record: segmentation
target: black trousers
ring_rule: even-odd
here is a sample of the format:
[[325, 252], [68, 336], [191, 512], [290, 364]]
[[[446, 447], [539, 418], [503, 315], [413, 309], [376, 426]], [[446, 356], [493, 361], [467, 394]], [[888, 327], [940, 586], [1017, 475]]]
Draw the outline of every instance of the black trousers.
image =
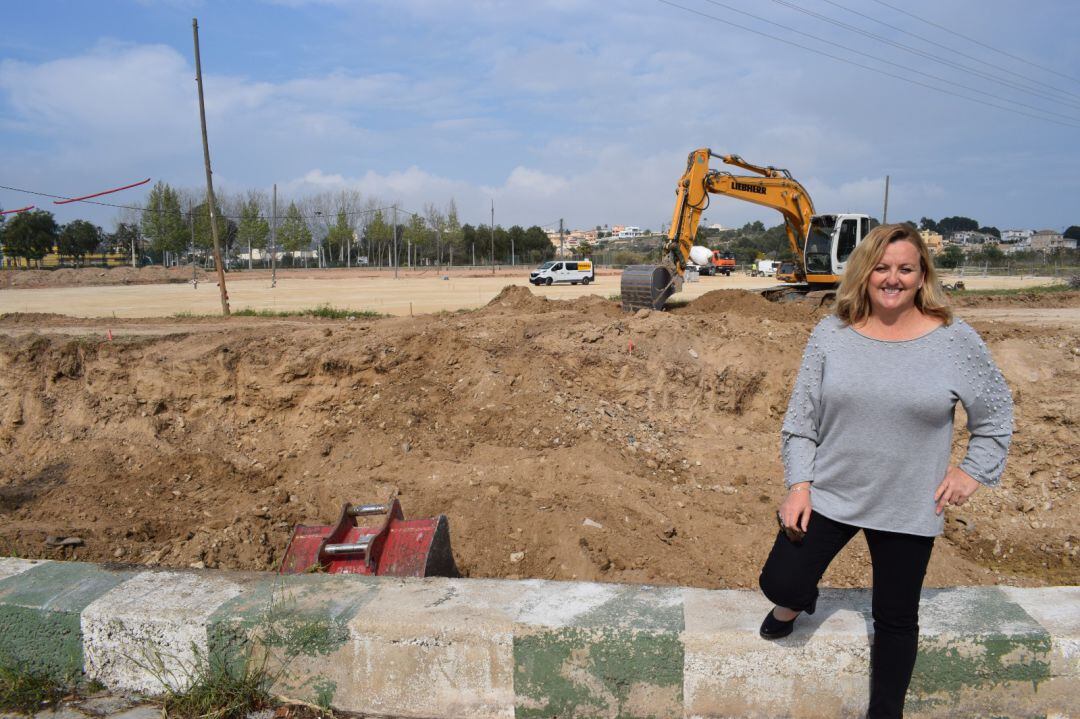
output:
[[[918, 642], [918, 608], [923, 580], [935, 538], [863, 528], [871, 557], [873, 570], [872, 610], [874, 637], [871, 653], [871, 675], [868, 719], [902, 717], [904, 701], [916, 658]], [[759, 584], [766, 597], [776, 605], [813, 614], [818, 596], [817, 584], [834, 557], [860, 529], [812, 512], [805, 537], [801, 543], [793, 543], [780, 531], [760, 575]]]

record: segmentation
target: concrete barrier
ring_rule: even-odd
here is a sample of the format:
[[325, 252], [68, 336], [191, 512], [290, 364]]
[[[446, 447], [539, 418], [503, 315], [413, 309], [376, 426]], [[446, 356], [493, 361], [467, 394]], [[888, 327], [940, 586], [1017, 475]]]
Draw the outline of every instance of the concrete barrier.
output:
[[[62, 562], [0, 559], [0, 652], [26, 666], [62, 677], [81, 673], [115, 690], [157, 693], [166, 685], [183, 688], [200, 658], [213, 655], [237, 659], [251, 652], [268, 659], [279, 694], [346, 711], [400, 717], [856, 717], [866, 710], [870, 635], [869, 593], [862, 590], [824, 590], [816, 615], [800, 618], [793, 636], [771, 643], [757, 638], [757, 629], [770, 604], [756, 592], [566, 582], [432, 579], [422, 580], [316, 575], [291, 576], [202, 570], [152, 570]], [[920, 654], [906, 705], [910, 717], [995, 716], [1024, 717], [1076, 717], [1080, 694], [1080, 586], [1031, 589], [980, 587], [923, 591]]]

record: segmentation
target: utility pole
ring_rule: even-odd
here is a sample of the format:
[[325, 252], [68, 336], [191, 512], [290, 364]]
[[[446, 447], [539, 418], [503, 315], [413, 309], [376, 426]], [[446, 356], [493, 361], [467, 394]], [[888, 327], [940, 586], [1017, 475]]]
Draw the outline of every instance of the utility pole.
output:
[[887, 224], [888, 199], [889, 191], [889, 183], [890, 179], [889, 175], [886, 175], [885, 186], [884, 204], [882, 220], [882, 224]]
[[271, 223], [270, 227], [271, 235], [270, 239], [271, 251], [272, 281], [271, 288], [276, 287], [276, 253], [277, 249], [276, 240], [277, 208], [277, 199], [276, 182], [273, 186], [271, 214]]
[[495, 275], [494, 250], [494, 204], [492, 198], [491, 203], [491, 224], [490, 228], [491, 250], [491, 258], [492, 274]]
[[205, 112], [205, 108], [200, 56], [197, 18], [193, 18], [193, 31], [196, 68], [196, 79], [198, 90], [199, 105], [207, 186], [207, 199], [209, 207], [209, 213], [214, 246], [214, 257], [217, 271], [223, 314], [227, 317], [230, 313], [228, 296], [225, 283], [224, 270], [221, 260], [220, 241], [216, 220], [215, 201], [212, 182], [212, 177]]
[[393, 257], [392, 261], [394, 269], [394, 276], [396, 280], [398, 277], [398, 258], [397, 243], [398, 221], [397, 207], [396, 203], [393, 207]]
[[197, 288], [196, 266], [195, 251], [195, 239], [193, 219], [193, 211], [191, 202], [189, 199], [189, 223], [191, 239], [190, 244], [190, 249], [192, 269], [192, 281], [193, 287]]
[[564, 257], [564, 223], [562, 218], [560, 218], [559, 223], [559, 255], [560, 259]]

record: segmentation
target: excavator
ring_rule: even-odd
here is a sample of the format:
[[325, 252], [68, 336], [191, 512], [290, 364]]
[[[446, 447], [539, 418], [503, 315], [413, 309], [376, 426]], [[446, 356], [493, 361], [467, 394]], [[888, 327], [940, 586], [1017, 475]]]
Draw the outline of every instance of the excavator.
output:
[[[783, 217], [786, 234], [796, 260], [793, 272], [785, 277], [794, 281], [766, 289], [762, 293], [768, 300], [783, 301], [810, 298], [822, 302], [834, 294], [848, 258], [856, 246], [869, 232], [869, 215], [848, 213], [817, 215], [808, 192], [786, 169], [751, 164], [737, 155], [717, 155], [706, 147], [690, 153], [685, 171], [676, 188], [676, 201], [671, 225], [660, 265], [631, 265], [624, 269], [621, 282], [621, 302], [624, 310], [661, 309], [672, 294], [681, 291], [687, 263], [704, 264], [710, 251], [693, 243], [702, 214], [708, 206], [711, 194], [725, 195], [778, 210]], [[708, 168], [711, 157], [754, 174], [744, 175]]]

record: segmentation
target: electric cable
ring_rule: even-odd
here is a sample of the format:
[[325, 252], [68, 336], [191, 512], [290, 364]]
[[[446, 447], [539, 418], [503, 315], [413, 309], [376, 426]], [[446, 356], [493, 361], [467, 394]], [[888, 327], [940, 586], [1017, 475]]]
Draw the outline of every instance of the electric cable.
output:
[[[950, 60], [917, 48], [912, 47], [805, 8], [787, 0], [771, 0], [775, 3], [801, 13], [904, 51], [979, 77], [1013, 89], [1076, 108], [1080, 108], [1080, 104], [1060, 99], [1041, 91], [1032, 89]], [[1065, 93], [1079, 100], [1080, 96], [1072, 93]], [[705, 0], [719, 5], [712, 0]]]
[[[83, 202], [96, 205], [147, 213], [168, 214], [176, 211], [147, 207], [142, 207], [131, 205], [124, 205], [69, 197], [4, 185], [0, 185], [0, 189], [37, 196], [61, 200]], [[375, 212], [393, 210], [394, 206], [382, 207], [344, 212], [348, 216], [370, 214]], [[419, 217], [423, 215], [398, 206], [397, 211]], [[238, 215], [219, 214], [222, 219], [239, 220], [243, 218]], [[300, 219], [313, 220], [321, 214], [306, 215], [302, 214]], [[267, 216], [267, 220], [274, 219], [280, 220], [285, 219], [286, 215], [279, 215], [275, 218]]]
[[1051, 73], [1080, 84], [1080, 79], [1064, 74], [1052, 69], [999, 49], [934, 22], [926, 19], [881, 0], [873, 0], [877, 3], [944, 31], [980, 46], [1037, 68]]
[[[940, 48], [995, 69], [1044, 87], [1059, 93], [1076, 97], [1080, 96], [1036, 79], [966, 53], [922, 35], [910, 31], [846, 6], [834, 0], [822, 0], [825, 2], [838, 8], [872, 21], [899, 32]], [[1002, 53], [1012, 58], [1008, 53]]]
[[[815, 48], [784, 38], [745, 26], [738, 23], [666, 0], [656, 1], [684, 11], [749, 32], [866, 70], [890, 77], [952, 97], [960, 98], [979, 104], [1023, 116], [1075, 129], [1080, 129], [1080, 125], [1034, 114], [1006, 106], [957, 93], [907, 77], [867, 65]], [[906, 70], [920, 74], [925, 74], [903, 66], [899, 66]], [[1014, 102], [1003, 98], [992, 96], [1005, 102]], [[1058, 114], [1039, 109], [1038, 111], [1050, 114]]]

